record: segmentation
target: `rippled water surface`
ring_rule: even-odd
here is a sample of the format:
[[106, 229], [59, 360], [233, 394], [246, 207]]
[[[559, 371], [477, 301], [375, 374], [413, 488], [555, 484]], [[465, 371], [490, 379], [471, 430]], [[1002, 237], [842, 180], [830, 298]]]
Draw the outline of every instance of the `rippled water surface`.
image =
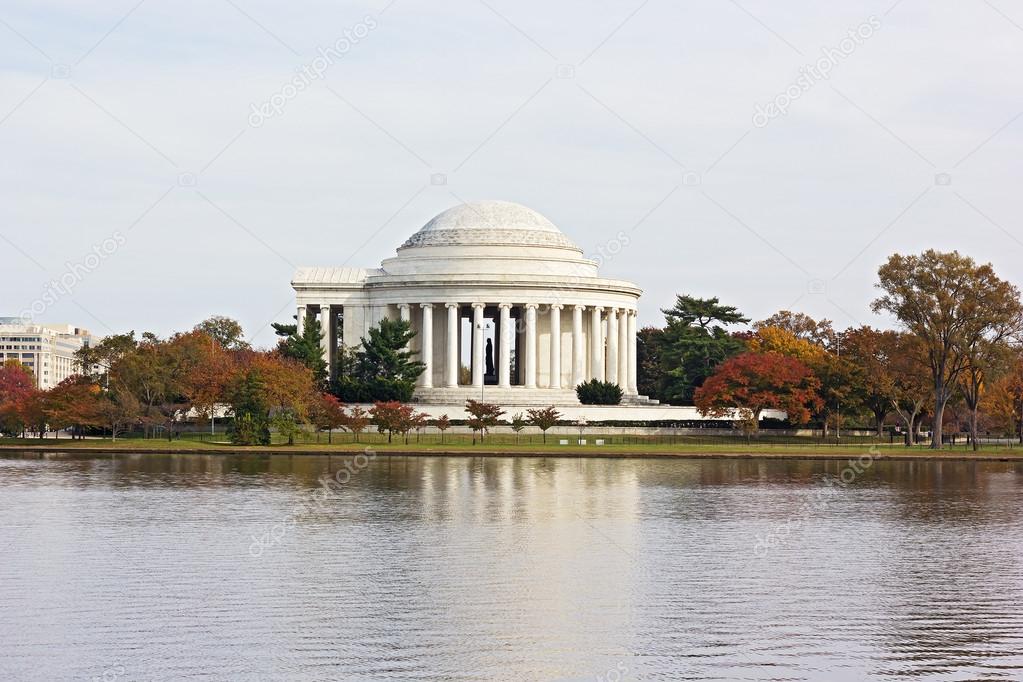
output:
[[[224, 457], [145, 455], [101, 458], [27, 455], [0, 457], [0, 680], [605, 680], [718, 679], [724, 680], [1023, 679], [1023, 465], [1006, 463], [881, 462], [853, 471], [846, 463], [817, 461], [386, 458], [355, 462], [336, 457]], [[317, 481], [330, 472], [329, 489]]]

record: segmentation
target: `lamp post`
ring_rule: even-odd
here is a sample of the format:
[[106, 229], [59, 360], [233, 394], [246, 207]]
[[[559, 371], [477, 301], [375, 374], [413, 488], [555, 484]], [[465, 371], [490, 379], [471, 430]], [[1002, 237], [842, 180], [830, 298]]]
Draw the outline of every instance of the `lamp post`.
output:
[[[836, 443], [840, 440], [841, 420], [841, 404], [840, 399], [837, 400], [836, 413]], [[836, 333], [837, 353], [837, 357], [840, 362], [841, 354], [841, 332]]]

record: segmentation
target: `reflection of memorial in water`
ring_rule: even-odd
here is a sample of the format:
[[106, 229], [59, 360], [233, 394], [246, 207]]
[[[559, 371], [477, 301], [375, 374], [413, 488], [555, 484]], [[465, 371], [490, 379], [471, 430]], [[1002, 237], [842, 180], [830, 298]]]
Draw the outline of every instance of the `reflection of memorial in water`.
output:
[[[242, 457], [142, 455], [0, 458], [0, 546], [9, 544], [0, 596], [11, 619], [0, 619], [5, 652], [0, 671], [25, 665], [7, 679], [83, 677], [67, 666], [84, 659], [104, 661], [127, 645], [151, 662], [154, 680], [238, 673], [237, 651], [253, 671], [286, 671], [294, 677], [319, 678], [342, 660], [346, 674], [360, 680], [400, 675], [424, 680], [471, 670], [470, 679], [587, 679], [624, 661], [634, 679], [757, 679], [767, 670], [773, 678], [818, 679], [824, 669], [854, 679], [934, 676], [946, 679], [1016, 679], [1022, 671], [1023, 515], [1023, 463], [877, 462], [841, 485], [844, 462], [801, 460], [621, 460], [388, 457], [379, 453], [318, 504], [321, 474], [342, 471], [353, 456]], [[287, 530], [257, 558], [246, 553], [254, 537], [270, 526]], [[184, 657], [155, 648], [151, 641], [165, 634], [204, 656]], [[754, 553], [755, 542], [789, 522], [793, 529], [764, 555]], [[37, 652], [53, 638], [53, 623], [75, 655]], [[833, 491], [818, 504], [819, 490]]]

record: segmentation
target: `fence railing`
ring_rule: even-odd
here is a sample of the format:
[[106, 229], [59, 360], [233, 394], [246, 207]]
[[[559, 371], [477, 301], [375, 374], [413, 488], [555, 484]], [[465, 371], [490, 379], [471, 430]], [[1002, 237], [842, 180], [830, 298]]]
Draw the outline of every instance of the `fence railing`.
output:
[[[589, 447], [614, 446], [664, 446], [668, 445], [769, 447], [788, 446], [825, 447], [901, 443], [898, 438], [892, 440], [887, 435], [882, 440], [872, 436], [813, 437], [803, 435], [779, 434], [763, 431], [757, 435], [712, 433], [642, 434], [600, 433], [599, 429], [584, 430], [579, 433], [572, 434], [548, 432], [545, 439], [543, 434], [535, 432], [518, 434], [494, 433], [485, 436], [483, 443], [498, 446], [559, 446], [566, 445], [579, 446], [582, 439]], [[356, 435], [345, 431], [336, 431], [328, 437], [328, 432], [302, 432], [295, 437], [295, 445], [326, 445], [328, 440], [334, 444], [386, 444], [389, 436], [372, 429]], [[409, 432], [407, 443], [429, 446], [456, 445], [471, 445], [474, 441], [472, 433], [450, 432], [442, 434], [435, 429], [425, 429], [420, 432]], [[174, 435], [174, 441], [218, 443], [228, 442], [230, 437], [226, 433], [181, 432]], [[404, 444], [407, 439], [404, 435], [394, 434], [391, 443]], [[283, 444], [287, 440], [276, 433], [271, 435], [273, 444]], [[143, 438], [143, 433], [125, 433], [118, 438]], [[166, 440], [165, 432], [148, 436], [152, 440]]]

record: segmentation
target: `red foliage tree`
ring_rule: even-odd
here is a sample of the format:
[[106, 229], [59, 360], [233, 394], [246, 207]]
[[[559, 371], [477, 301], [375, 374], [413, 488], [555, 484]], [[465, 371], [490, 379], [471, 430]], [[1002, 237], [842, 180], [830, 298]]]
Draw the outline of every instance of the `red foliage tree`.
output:
[[344, 422], [342, 426], [352, 432], [354, 437], [354, 442], [359, 442], [359, 434], [367, 428], [371, 422], [371, 418], [368, 412], [356, 404], [349, 412], [344, 412]]
[[472, 399], [466, 399], [465, 410], [469, 417], [467, 422], [473, 432], [473, 444], [476, 445], [476, 432], [480, 433], [479, 440], [482, 444], [487, 430], [497, 425], [504, 412], [498, 405], [481, 401], [477, 401]]
[[0, 367], [0, 431], [15, 434], [24, 431], [27, 426], [34, 425], [35, 408], [38, 404], [37, 396], [39, 394], [32, 371], [15, 360], [9, 360]]
[[444, 432], [450, 428], [451, 424], [450, 418], [447, 414], [443, 414], [433, 421], [433, 425], [437, 428], [441, 435], [441, 444], [444, 444]]
[[820, 382], [806, 365], [797, 359], [774, 352], [746, 353], [725, 361], [694, 395], [694, 401], [701, 414], [717, 418], [727, 417], [737, 408], [755, 422], [759, 421], [760, 414], [767, 409], [785, 410], [791, 423], [802, 424], [809, 420], [812, 413], [820, 409], [821, 400], [818, 394]]
[[50, 425], [54, 430], [71, 429], [72, 438], [83, 437], [85, 428], [103, 426], [105, 422], [102, 411], [104, 398], [102, 397], [100, 387], [84, 376], [76, 375], [66, 379], [46, 393], [45, 402], [47, 417]]
[[328, 433], [328, 443], [332, 443], [332, 430], [345, 426], [347, 419], [343, 404], [334, 396], [330, 394], [319, 394], [312, 401], [310, 407], [310, 418], [313, 424], [319, 429], [326, 429]]
[[410, 428], [414, 408], [410, 405], [403, 404], [398, 401], [377, 401], [369, 412], [373, 424], [377, 426], [378, 432], [388, 434], [388, 443], [392, 442], [393, 433], [406, 433]]

